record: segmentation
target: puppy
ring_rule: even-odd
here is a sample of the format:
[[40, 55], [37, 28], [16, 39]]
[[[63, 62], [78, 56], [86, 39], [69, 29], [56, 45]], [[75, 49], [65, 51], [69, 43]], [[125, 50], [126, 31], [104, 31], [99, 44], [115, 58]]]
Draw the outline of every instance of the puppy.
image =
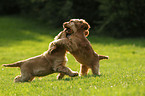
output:
[[[21, 75], [16, 77], [15, 76], [14, 82], [25, 82], [32, 81], [34, 77], [39, 76], [37, 77], [44, 76], [54, 73], [62, 73], [58, 75], [58, 79], [61, 79], [65, 76], [63, 75], [68, 75], [72, 77], [77, 76], [78, 76], [78, 73], [77, 72], [73, 72], [70, 68], [66, 67], [65, 65], [67, 61], [66, 54], [66, 48], [63, 46], [58, 46], [54, 48], [52, 47], [54, 47], [51, 42], [49, 48], [47, 51], [40, 55], [35, 57], [30, 58], [26, 60], [19, 61], [15, 63], [11, 64], [3, 64], [3, 66], [8, 67], [20, 67], [21, 71]], [[54, 41], [58, 39], [64, 38], [65, 37], [66, 39], [66, 32], [64, 32], [68, 30], [63, 30], [65, 31], [59, 32], [61, 33], [57, 35], [59, 36], [56, 36]], [[51, 49], [51, 54], [49, 54], [49, 52]]]
[[69, 29], [69, 30], [73, 30], [71, 35], [67, 38], [65, 38], [57, 40], [57, 42], [55, 41], [52, 43], [56, 46], [64, 45], [65, 46], [69, 46], [67, 50], [72, 54], [79, 63], [81, 63], [81, 67], [80, 70], [81, 74], [79, 75], [87, 75], [89, 67], [91, 69], [93, 74], [96, 75], [100, 75], [99, 68], [99, 60], [104, 59], [108, 59], [108, 56], [98, 55], [93, 49], [90, 43], [86, 37], [86, 36], [84, 35], [89, 33], [88, 29], [89, 31], [90, 26], [85, 20], [81, 19], [72, 19], [68, 22], [65, 22], [63, 25], [63, 27]]

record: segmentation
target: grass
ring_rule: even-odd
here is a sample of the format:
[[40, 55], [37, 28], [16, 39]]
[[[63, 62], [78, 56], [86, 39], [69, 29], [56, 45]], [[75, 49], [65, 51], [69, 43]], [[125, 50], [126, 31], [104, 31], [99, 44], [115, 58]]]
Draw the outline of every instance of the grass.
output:
[[[101, 37], [91, 36], [91, 31], [89, 37], [88, 37], [94, 49], [98, 54], [107, 55], [111, 58], [108, 60], [104, 60], [100, 62], [100, 68], [101, 76], [93, 76], [90, 70], [89, 76], [81, 77], [71, 78], [67, 76], [61, 80], [56, 79], [57, 74], [48, 75], [42, 78], [36, 78], [32, 82], [22, 83], [14, 83], [13, 80], [16, 76], [20, 74], [20, 68], [5, 68], [0, 66], [0, 95], [3, 96], [62, 96], [89, 96], [87, 95], [94, 96], [145, 96], [145, 90], [144, 92], [145, 86], [145, 38], [128, 39], [130, 38], [122, 39], [116, 39], [109, 37]], [[0, 19], [0, 65], [6, 63], [11, 63], [38, 55], [42, 53], [48, 49], [49, 42], [51, 42], [55, 36], [55, 35], [59, 33], [62, 29], [54, 28], [49, 28], [49, 27], [32, 20], [28, 20], [25, 18], [14, 16], [1, 16]], [[79, 63], [75, 61], [72, 55], [68, 54], [67, 56], [69, 61], [68, 60], [67, 66], [71, 68], [71, 69], [75, 71], [79, 71]]]

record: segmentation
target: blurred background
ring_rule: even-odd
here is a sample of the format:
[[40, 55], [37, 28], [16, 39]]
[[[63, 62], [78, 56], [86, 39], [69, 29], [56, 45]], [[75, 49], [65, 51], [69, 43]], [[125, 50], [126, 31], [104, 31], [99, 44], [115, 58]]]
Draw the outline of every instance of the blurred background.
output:
[[122, 38], [123, 37], [145, 37], [145, 0], [0, 0], [0, 15], [15, 15], [24, 16], [24, 17], [36, 19], [44, 23], [52, 26], [53, 27], [58, 27], [56, 28], [62, 27], [63, 22], [65, 22], [72, 18], [76, 18], [85, 19], [91, 26], [91, 30], [94, 36], [95, 35], [105, 35], [109, 36]]

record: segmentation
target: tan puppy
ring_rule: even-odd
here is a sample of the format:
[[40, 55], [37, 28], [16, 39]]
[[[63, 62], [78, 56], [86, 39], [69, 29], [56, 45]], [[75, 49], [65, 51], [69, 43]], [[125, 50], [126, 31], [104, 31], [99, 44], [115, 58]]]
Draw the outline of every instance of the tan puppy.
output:
[[[63, 77], [64, 75], [68, 75], [72, 77], [77, 76], [78, 74], [77, 72], [73, 72], [72, 70], [65, 66], [65, 65], [67, 61], [66, 54], [66, 48], [63, 47], [65, 46], [60, 46], [53, 48], [52, 43], [50, 43], [50, 47], [47, 51], [40, 55], [35, 57], [30, 58], [26, 60], [21, 61], [11, 64], [3, 64], [3, 66], [8, 67], [20, 67], [21, 71], [21, 76], [19, 76], [15, 77], [14, 83], [15, 82], [25, 82], [32, 81], [35, 76], [39, 76], [37, 77], [48, 75], [54, 73], [62, 73], [58, 75], [58, 79], [64, 78]], [[60, 39], [65, 37], [66, 39], [66, 32], [64, 32], [68, 30], [64, 30], [63, 32], [59, 32], [61, 33], [57, 35], [55, 39]], [[51, 51], [51, 56], [49, 53], [50, 49]], [[55, 50], [52, 50], [53, 49]]]
[[88, 31], [90, 27], [88, 23], [85, 20], [81, 19], [72, 19], [68, 22], [66, 22], [63, 24], [64, 28], [66, 28], [70, 30], [73, 30], [73, 33], [67, 38], [60, 39], [56, 41], [53, 42], [54, 45], [57, 46], [63, 45], [68, 47], [69, 48], [68, 50], [75, 58], [80, 64], [81, 62], [81, 67], [80, 69], [81, 75], [87, 75], [89, 67], [90, 68], [91, 68], [93, 74], [96, 75], [100, 75], [99, 70], [99, 60], [104, 59], [108, 59], [108, 56], [99, 55], [95, 52], [94, 51], [90, 43], [86, 37], [85, 37], [84, 33], [89, 33], [89, 31]]

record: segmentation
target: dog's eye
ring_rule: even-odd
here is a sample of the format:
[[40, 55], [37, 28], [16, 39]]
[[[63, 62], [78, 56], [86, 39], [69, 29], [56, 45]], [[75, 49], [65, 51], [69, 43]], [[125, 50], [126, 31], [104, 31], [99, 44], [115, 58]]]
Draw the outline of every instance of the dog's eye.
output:
[[69, 21], [72, 22], [74, 21]]
[[80, 23], [83, 23], [83, 21], [80, 21]]

